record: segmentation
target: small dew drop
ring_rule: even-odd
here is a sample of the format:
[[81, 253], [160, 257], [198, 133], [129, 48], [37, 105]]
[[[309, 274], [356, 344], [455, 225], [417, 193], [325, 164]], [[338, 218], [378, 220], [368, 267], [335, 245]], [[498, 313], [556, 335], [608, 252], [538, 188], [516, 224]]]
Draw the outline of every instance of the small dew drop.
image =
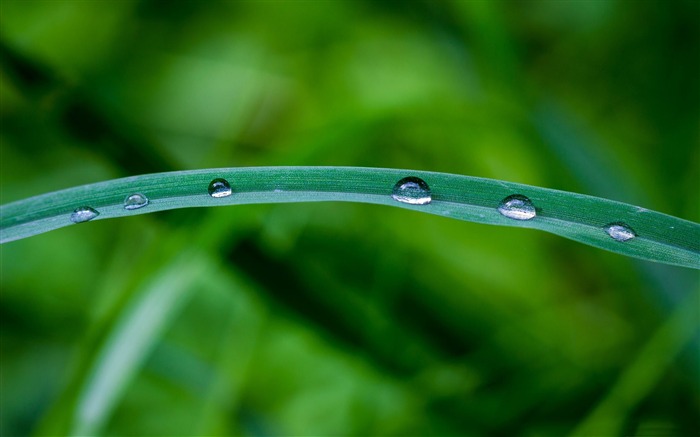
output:
[[232, 191], [231, 187], [229, 183], [226, 179], [218, 178], [211, 181], [208, 187], [208, 192], [211, 197], [218, 198], [226, 197], [231, 195]]
[[76, 208], [72, 214], [71, 213], [70, 220], [74, 223], [80, 223], [89, 221], [93, 219], [99, 215], [99, 212], [92, 208], [87, 206], [81, 206], [83, 207]]
[[536, 209], [530, 199], [525, 196], [519, 194], [515, 194], [507, 197], [502, 200], [499, 205], [498, 208], [499, 213], [506, 217], [517, 220], [529, 220], [536, 217]]
[[410, 176], [402, 179], [397, 182], [392, 191], [392, 198], [397, 201], [404, 203], [418, 205], [424, 205], [430, 203], [432, 200], [430, 188], [426, 182], [419, 178]]
[[124, 209], [129, 210], [133, 210], [141, 208], [146, 206], [149, 202], [148, 198], [144, 195], [139, 193], [135, 193], [126, 197], [124, 201]]
[[622, 222], [615, 222], [607, 225], [604, 228], [608, 235], [617, 241], [624, 242], [632, 239], [637, 236], [636, 232], [630, 227], [626, 224]]

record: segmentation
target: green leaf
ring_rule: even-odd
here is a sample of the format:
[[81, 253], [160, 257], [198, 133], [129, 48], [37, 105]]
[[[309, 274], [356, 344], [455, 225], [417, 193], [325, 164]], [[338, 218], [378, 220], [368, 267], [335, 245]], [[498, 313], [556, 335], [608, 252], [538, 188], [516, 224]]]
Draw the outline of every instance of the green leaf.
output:
[[[700, 225], [643, 208], [601, 198], [501, 181], [442, 173], [409, 170], [345, 167], [255, 167], [251, 168], [227, 168], [161, 173], [129, 177], [71, 188], [18, 201], [0, 207], [0, 242], [5, 243], [73, 224], [70, 216], [77, 207], [89, 206], [100, 214], [93, 220], [127, 216], [179, 208], [264, 203], [328, 201], [345, 201], [389, 205], [478, 223], [539, 229], [593, 246], [632, 257], [669, 264], [700, 269]], [[433, 201], [423, 205], [398, 202], [391, 197], [393, 186], [401, 179], [408, 176], [421, 178], [430, 186]], [[499, 213], [497, 208], [503, 199], [515, 193], [529, 198], [537, 209], [537, 216], [530, 220], [514, 220]], [[618, 241], [609, 236], [604, 228], [611, 223], [625, 223], [637, 236], [626, 241]], [[232, 185], [233, 195], [215, 198], [208, 194], [209, 183], [216, 178], [225, 178]], [[125, 197], [138, 192], [150, 200], [144, 208], [128, 210], [124, 208]], [[522, 251], [522, 247], [514, 241], [513, 250]]]
[[99, 433], [125, 390], [166, 328], [177, 314], [193, 289], [192, 282], [208, 269], [206, 262], [192, 252], [186, 252], [152, 277], [150, 282], [143, 287], [125, 309], [105, 340], [85, 376], [74, 412], [72, 435], [95, 435]]

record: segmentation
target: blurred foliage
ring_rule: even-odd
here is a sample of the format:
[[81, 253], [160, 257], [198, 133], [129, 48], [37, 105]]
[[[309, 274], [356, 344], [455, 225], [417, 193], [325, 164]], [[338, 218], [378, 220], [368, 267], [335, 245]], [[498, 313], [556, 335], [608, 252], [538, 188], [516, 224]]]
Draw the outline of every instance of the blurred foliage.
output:
[[[539, 232], [458, 222], [397, 209], [355, 204], [266, 205], [175, 211], [71, 227], [1, 246], [0, 340], [0, 435], [607, 435], [700, 435], [700, 280], [696, 272], [629, 259]], [[700, 80], [700, 4], [696, 1], [234, 1], [220, 2], [4, 0], [0, 1], [0, 194], [2, 203], [58, 189], [131, 174], [212, 167], [271, 165], [348, 165], [421, 169], [495, 178], [602, 196], [700, 222]]]

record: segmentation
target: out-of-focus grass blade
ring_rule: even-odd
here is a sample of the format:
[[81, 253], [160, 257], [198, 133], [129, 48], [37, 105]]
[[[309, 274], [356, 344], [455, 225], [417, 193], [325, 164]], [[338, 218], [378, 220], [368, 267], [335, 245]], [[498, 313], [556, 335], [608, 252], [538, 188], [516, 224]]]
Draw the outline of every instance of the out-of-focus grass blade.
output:
[[136, 294], [136, 298], [123, 313], [93, 362], [80, 391], [73, 419], [71, 435], [97, 435], [111, 415], [122, 394], [148, 355], [155, 343], [159, 341], [162, 332], [177, 313], [192, 287], [192, 282], [206, 270], [206, 263], [192, 252], [186, 252], [168, 266], [149, 283], [143, 291]]
[[[697, 326], [698, 290], [694, 290], [657, 331], [640, 351], [637, 357], [622, 373], [607, 395], [583, 422], [571, 433], [571, 437], [597, 435], [623, 435], [624, 420], [629, 416], [631, 410], [637, 406], [657, 384], [670, 364], [674, 362], [678, 353], [697, 333]], [[667, 429], [662, 435], [674, 435], [675, 433]]]
[[[71, 215], [78, 207], [90, 207], [100, 214], [94, 220], [139, 214], [178, 208], [263, 203], [326, 201], [351, 201], [396, 206], [473, 222], [539, 229], [590, 245], [628, 256], [669, 264], [700, 269], [700, 225], [643, 208], [601, 198], [501, 181], [450, 174], [409, 170], [347, 167], [253, 167], [210, 169], [142, 175], [71, 188], [18, 201], [0, 207], [0, 242], [7, 242], [45, 232], [72, 224]], [[397, 181], [409, 176], [420, 178], [428, 184], [432, 194], [431, 203], [417, 204], [399, 202], [392, 197], [392, 191]], [[536, 209], [537, 216], [529, 220], [515, 220], [499, 213], [498, 206], [505, 198], [515, 194], [528, 197]], [[218, 178], [226, 179], [232, 188], [232, 195], [214, 198], [208, 193], [209, 183]], [[634, 231], [626, 242], [611, 238], [605, 227], [612, 223], [622, 223]], [[148, 198], [148, 204], [138, 209], [125, 209], [125, 198], [137, 192]], [[523, 251], [515, 241], [512, 249]]]

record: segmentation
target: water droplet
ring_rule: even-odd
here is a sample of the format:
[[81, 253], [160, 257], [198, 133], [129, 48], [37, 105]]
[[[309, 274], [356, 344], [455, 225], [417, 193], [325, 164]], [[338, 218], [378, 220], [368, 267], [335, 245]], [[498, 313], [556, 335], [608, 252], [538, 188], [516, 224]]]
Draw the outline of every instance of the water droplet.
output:
[[129, 210], [133, 210], [141, 208], [149, 204], [149, 199], [144, 195], [139, 193], [135, 193], [126, 197], [124, 201], [124, 209]]
[[430, 188], [426, 182], [419, 178], [415, 177], [407, 177], [398, 181], [395, 185], [392, 192], [392, 198], [400, 202], [409, 204], [422, 205], [430, 203], [432, 200]]
[[99, 212], [92, 208], [87, 206], [81, 206], [83, 207], [76, 208], [72, 214], [71, 213], [70, 220], [74, 223], [79, 223], [86, 222], [93, 219], [99, 215]]
[[636, 232], [630, 227], [626, 224], [622, 222], [615, 222], [607, 225], [604, 228], [608, 235], [617, 241], [624, 242], [632, 239], [637, 236]]
[[536, 209], [530, 199], [525, 196], [519, 194], [515, 194], [507, 197], [502, 200], [499, 205], [498, 208], [499, 213], [506, 217], [517, 220], [530, 220], [536, 216]]
[[218, 178], [211, 181], [208, 188], [208, 192], [211, 197], [218, 198], [230, 196], [232, 192], [231, 186], [227, 180], [222, 178]]

